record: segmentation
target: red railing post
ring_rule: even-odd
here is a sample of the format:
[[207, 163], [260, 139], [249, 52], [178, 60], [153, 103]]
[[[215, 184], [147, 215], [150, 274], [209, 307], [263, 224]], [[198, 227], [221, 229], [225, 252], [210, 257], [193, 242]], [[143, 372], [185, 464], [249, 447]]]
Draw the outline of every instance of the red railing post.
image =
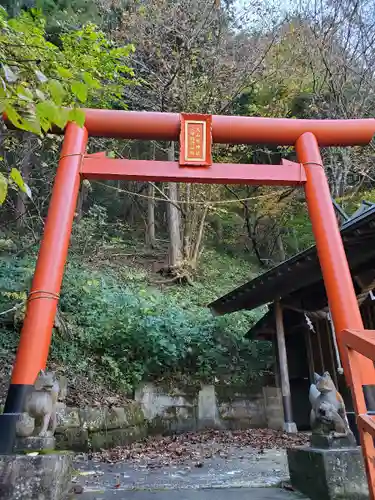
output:
[[[296, 142], [296, 149], [299, 161], [304, 165], [306, 173], [305, 194], [319, 259], [335, 330], [344, 368], [344, 373], [352, 395], [356, 415], [363, 414], [367, 412], [363, 388], [375, 385], [375, 369], [372, 361], [353, 350], [348, 351], [343, 341], [342, 336], [344, 329], [362, 331], [364, 328], [346, 256], [336, 218], [317, 140], [312, 133], [303, 133]], [[372, 439], [360, 432], [363, 452], [369, 484], [370, 498], [374, 499], [375, 486], [374, 449]]]
[[38, 373], [46, 364], [51, 341], [52, 332], [67, 254], [80, 183], [80, 167], [86, 147], [88, 138], [87, 130], [69, 122], [66, 129], [64, 142], [54, 184], [49, 210], [31, 289], [28, 300], [27, 309], [20, 340], [4, 410], [4, 414], [0, 416], [0, 453], [10, 452], [13, 445], [15, 420], [18, 414], [23, 411], [23, 403], [26, 392], [34, 383]]

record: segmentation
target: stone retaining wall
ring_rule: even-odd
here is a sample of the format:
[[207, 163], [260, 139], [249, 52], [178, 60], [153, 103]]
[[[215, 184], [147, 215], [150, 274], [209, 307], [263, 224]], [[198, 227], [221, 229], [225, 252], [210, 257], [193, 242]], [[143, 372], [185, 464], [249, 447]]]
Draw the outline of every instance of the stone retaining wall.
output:
[[135, 393], [135, 401], [130, 401], [126, 407], [98, 408], [71, 408], [62, 403], [58, 403], [58, 426], [56, 432], [57, 449], [70, 449], [78, 451], [97, 450], [131, 443], [153, 434], [167, 434], [198, 430], [206, 428], [225, 429], [240, 429], [266, 427], [277, 429], [283, 429], [283, 414], [280, 390], [273, 387], [244, 387], [204, 385], [199, 389], [192, 387], [174, 388], [151, 384], [145, 384]]
[[78, 451], [97, 450], [104, 448], [111, 448], [120, 445], [131, 443], [143, 438], [147, 435], [147, 423], [140, 405], [135, 402], [130, 402], [126, 408], [122, 407], [114, 408], [86, 408], [82, 409], [74, 408], [69, 408], [59, 402], [58, 411], [58, 426], [56, 430], [56, 445], [58, 449], [70, 449]]
[[181, 432], [198, 430], [204, 428], [229, 429], [240, 429], [266, 427], [278, 430], [283, 428], [283, 419], [282, 400], [280, 390], [274, 387], [251, 387], [219, 385], [204, 385], [199, 389], [190, 387], [178, 388], [168, 388], [151, 384], [145, 384], [135, 393], [135, 398], [140, 404], [151, 429], [161, 432]]

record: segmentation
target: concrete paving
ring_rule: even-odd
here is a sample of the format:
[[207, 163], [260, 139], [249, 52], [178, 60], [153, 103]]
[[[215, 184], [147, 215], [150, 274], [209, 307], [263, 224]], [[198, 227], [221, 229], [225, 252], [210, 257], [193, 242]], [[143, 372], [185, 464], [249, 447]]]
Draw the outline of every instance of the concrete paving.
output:
[[165, 467], [154, 467], [150, 461], [145, 463], [123, 462], [112, 464], [88, 461], [84, 457], [76, 461], [76, 484], [83, 487], [83, 493], [78, 496], [83, 500], [119, 500], [124, 498], [131, 500], [229, 500], [243, 500], [247, 498], [256, 500], [281, 499], [290, 500], [302, 497], [278, 487], [283, 481], [288, 481], [288, 470], [285, 450], [267, 450], [262, 453], [250, 448], [236, 449], [226, 458], [216, 457], [206, 460], [202, 463], [186, 462]]

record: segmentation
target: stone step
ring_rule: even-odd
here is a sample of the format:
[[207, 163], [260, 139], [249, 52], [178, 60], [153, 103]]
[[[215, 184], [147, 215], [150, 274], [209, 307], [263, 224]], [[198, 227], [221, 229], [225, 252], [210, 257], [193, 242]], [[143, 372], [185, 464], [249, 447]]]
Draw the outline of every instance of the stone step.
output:
[[224, 489], [185, 490], [161, 491], [163, 490], [143, 491], [127, 491], [126, 496], [122, 495], [120, 491], [107, 491], [101, 494], [89, 493], [85, 493], [79, 497], [83, 500], [118, 500], [122, 499], [131, 500], [251, 500], [293, 500], [304, 499], [300, 495], [277, 488], [226, 488]]

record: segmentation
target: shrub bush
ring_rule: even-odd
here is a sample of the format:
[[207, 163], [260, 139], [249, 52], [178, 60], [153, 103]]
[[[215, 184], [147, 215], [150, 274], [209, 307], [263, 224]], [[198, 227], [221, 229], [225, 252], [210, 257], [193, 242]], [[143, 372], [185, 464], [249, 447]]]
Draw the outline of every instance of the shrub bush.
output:
[[[54, 333], [51, 355], [53, 359], [91, 377], [98, 377], [111, 385], [129, 392], [142, 380], [172, 378], [198, 381], [208, 381], [214, 378], [243, 382], [262, 374], [269, 364], [270, 353], [268, 344], [249, 340], [244, 335], [254, 319], [254, 315], [214, 318], [207, 308], [194, 304], [191, 297], [184, 301], [167, 293], [163, 294], [138, 282], [124, 286], [113, 270], [94, 270], [72, 258], [67, 266], [61, 295], [60, 308], [69, 327], [70, 336]], [[0, 261], [0, 306], [2, 311], [12, 307], [18, 299], [25, 298], [33, 270], [34, 260], [26, 259], [11, 259]], [[0, 315], [2, 326], [0, 342], [4, 348], [13, 348], [17, 340], [8, 321]]]

